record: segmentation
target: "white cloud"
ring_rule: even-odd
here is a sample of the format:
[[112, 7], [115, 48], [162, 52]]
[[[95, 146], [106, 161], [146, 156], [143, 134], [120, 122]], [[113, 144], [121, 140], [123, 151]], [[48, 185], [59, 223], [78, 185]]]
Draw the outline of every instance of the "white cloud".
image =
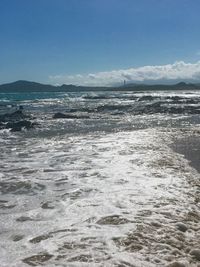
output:
[[100, 72], [87, 74], [83, 75], [79, 74], [73, 75], [62, 75], [62, 74], [49, 77], [50, 81], [55, 84], [73, 84], [78, 85], [101, 86], [106, 86], [123, 83], [124, 79], [128, 82], [143, 82], [151, 80], [153, 81], [164, 80], [200, 80], [200, 61], [193, 63], [186, 63], [183, 61], [178, 61], [172, 64], [152, 66], [146, 66], [135, 68], [116, 70], [105, 72]]

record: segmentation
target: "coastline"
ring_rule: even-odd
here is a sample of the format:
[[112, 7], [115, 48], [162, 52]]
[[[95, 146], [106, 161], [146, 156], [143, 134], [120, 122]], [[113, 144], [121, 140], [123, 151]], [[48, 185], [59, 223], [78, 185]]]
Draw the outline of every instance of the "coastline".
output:
[[200, 173], [200, 139], [199, 135], [191, 134], [193, 135], [188, 135], [184, 136], [179, 139], [176, 139], [172, 145], [173, 150], [178, 153], [184, 155], [184, 156], [189, 162], [190, 166], [194, 168]]
[[[8, 113], [7, 109], [13, 108], [7, 101], [2, 118], [1, 144], [0, 185], [1, 230], [1, 267], [42, 265], [52, 267], [56, 265], [85, 266], [133, 266], [153, 267], [158, 266], [172, 267], [173, 266], [196, 267], [200, 253], [199, 240], [199, 223], [200, 219], [199, 208], [199, 173], [188, 164], [190, 159], [198, 169], [198, 160], [200, 124], [199, 110], [200, 94], [139, 94], [135, 95], [119, 93], [109, 95], [100, 93], [92, 94], [62, 95], [45, 95], [46, 99], [35, 94], [32, 100], [24, 94], [17, 102], [16, 107], [24, 106], [25, 117], [16, 113]], [[13, 131], [18, 124], [28, 120], [33, 121], [38, 125], [30, 131], [23, 126], [19, 131]], [[10, 94], [6, 99], [10, 101]], [[185, 158], [181, 153], [185, 153]]]

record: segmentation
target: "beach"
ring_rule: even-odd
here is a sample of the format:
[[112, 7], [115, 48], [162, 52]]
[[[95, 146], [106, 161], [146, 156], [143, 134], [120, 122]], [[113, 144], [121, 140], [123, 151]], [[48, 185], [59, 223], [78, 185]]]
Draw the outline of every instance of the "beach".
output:
[[[0, 134], [1, 153], [0, 158], [0, 243], [1, 267], [52, 266], [117, 266], [152, 267], [157, 266], [176, 267], [199, 267], [200, 214], [199, 209], [200, 194], [199, 179], [199, 145], [200, 119], [197, 111], [200, 100], [199, 92], [152, 92], [126, 93], [92, 92], [75, 94], [58, 93], [53, 96], [43, 95], [25, 98], [17, 101], [17, 96], [3, 96], [1, 103], [1, 115], [4, 120]], [[24, 127], [16, 129], [16, 120], [5, 122], [15, 115], [5, 115], [14, 113], [20, 104], [24, 106], [23, 112], [28, 117], [19, 120], [27, 120], [35, 125], [29, 129]], [[196, 100], [195, 108], [188, 103], [190, 99]], [[180, 113], [180, 107], [186, 110]]]

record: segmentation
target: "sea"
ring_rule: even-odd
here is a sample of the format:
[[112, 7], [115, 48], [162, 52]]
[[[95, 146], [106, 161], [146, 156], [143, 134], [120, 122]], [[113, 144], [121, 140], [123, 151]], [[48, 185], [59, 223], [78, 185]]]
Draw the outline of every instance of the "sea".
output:
[[[0, 114], [11, 113], [23, 105], [23, 112], [31, 116], [31, 120], [36, 123], [34, 128], [15, 132], [8, 129], [0, 129], [0, 267], [54, 266], [65, 267], [79, 266], [98, 267], [141, 267], [170, 266], [197, 267], [199, 262], [198, 255], [200, 235], [200, 110], [200, 91], [179, 91], [113, 92], [70, 92], [0, 93]], [[66, 118], [53, 118], [56, 113], [67, 114]]]

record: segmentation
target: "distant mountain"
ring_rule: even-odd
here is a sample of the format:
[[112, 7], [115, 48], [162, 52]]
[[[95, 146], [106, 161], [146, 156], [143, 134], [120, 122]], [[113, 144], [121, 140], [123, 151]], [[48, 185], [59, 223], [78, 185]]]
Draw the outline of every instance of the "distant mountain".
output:
[[4, 93], [15, 92], [42, 92], [40, 91], [47, 92], [59, 92], [57, 91], [66, 92], [86, 91], [97, 90], [104, 90], [107, 88], [105, 87], [87, 87], [83, 86], [67, 85], [64, 84], [60, 86], [49, 85], [47, 84], [41, 84], [41, 83], [26, 81], [21, 80], [14, 82], [0, 85], [0, 92], [6, 92]]
[[94, 87], [82, 86], [68, 85], [64, 84], [60, 86], [56, 86], [34, 82], [20, 80], [15, 82], [0, 85], [0, 92], [9, 93], [14, 92], [12, 93], [19, 92], [42, 92], [40, 91], [47, 92], [68, 92], [91, 91], [138, 91], [161, 90], [200, 90], [200, 84], [196, 84], [190, 83], [180, 82], [176, 84], [171, 85], [167, 84], [149, 84], [151, 85], [143, 84], [127, 84], [122, 86], [110, 87]]
[[51, 85], [42, 84], [34, 82], [20, 80], [12, 83], [8, 83], [6, 84], [0, 85], [0, 92], [27, 92], [36, 91], [34, 92], [41, 91], [55, 91], [56, 89], [56, 87]]

